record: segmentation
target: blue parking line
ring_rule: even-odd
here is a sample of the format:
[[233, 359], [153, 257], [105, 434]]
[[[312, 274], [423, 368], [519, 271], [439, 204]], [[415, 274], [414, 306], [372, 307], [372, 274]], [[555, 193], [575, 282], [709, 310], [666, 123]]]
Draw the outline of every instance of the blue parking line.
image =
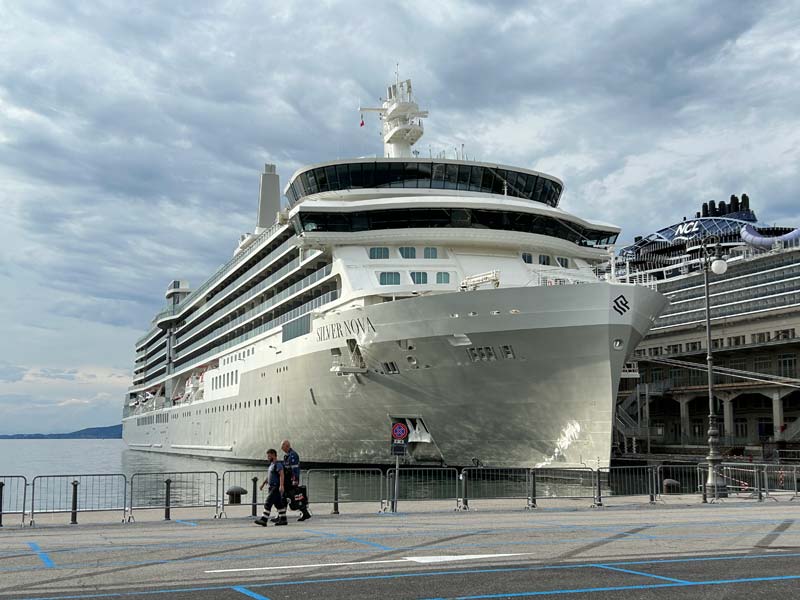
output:
[[[493, 594], [453, 597], [452, 600], [486, 600], [498, 598], [512, 598], [586, 593], [597, 592], [638, 590], [668, 588], [711, 586], [734, 584], [762, 582], [794, 580], [800, 579], [800, 575], [749, 578], [726, 580], [718, 580], [697, 582], [672, 583], [626, 586], [615, 586], [588, 588], [550, 590]], [[425, 600], [446, 600], [440, 597]]]
[[193, 522], [181, 520], [176, 520], [173, 522], [177, 523], [196, 527], [197, 525], [198, 524]]
[[46, 552], [42, 551], [38, 544], [34, 542], [29, 542], [28, 545], [33, 552], [36, 553], [46, 568], [52, 568], [55, 566], [53, 562]]
[[690, 583], [687, 581], [674, 578], [661, 576], [653, 574], [637, 571], [625, 569], [603, 564], [595, 564], [594, 567], [620, 572], [653, 578], [678, 583]]
[[346, 536], [341, 536], [333, 533], [310, 530], [305, 530], [306, 532], [332, 538], [349, 541], [356, 543], [370, 546], [384, 550], [394, 550], [394, 548], [359, 538]]
[[245, 595], [256, 600], [270, 600], [270, 599], [244, 587], [240, 586], [235, 586], [237, 587], [230, 588]]

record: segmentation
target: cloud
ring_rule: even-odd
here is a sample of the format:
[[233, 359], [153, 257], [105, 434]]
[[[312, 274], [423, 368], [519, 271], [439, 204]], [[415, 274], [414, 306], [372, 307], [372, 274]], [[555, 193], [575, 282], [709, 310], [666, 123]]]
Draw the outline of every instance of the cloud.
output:
[[20, 381], [22, 380], [26, 372], [25, 368], [6, 363], [0, 363], [0, 383], [10, 383]]

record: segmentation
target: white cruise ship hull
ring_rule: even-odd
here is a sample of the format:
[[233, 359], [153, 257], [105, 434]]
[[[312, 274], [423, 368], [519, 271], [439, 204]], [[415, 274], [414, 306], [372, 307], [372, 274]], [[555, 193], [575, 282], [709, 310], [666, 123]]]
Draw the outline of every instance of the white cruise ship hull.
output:
[[[269, 349], [243, 362], [235, 395], [160, 410], [181, 415], [142, 425], [134, 415], [123, 420], [123, 436], [131, 448], [234, 460], [262, 460], [266, 449], [289, 437], [306, 463], [390, 463], [389, 433], [392, 416], [423, 423], [431, 441], [412, 443], [411, 461], [422, 464], [472, 465], [476, 460], [491, 466], [607, 466], [610, 458], [615, 397], [623, 365], [664, 307], [666, 299], [647, 287], [597, 282], [591, 284], [505, 288], [427, 295], [353, 309], [335, 309], [314, 317], [310, 333], [282, 344], [261, 340]], [[364, 368], [350, 357], [347, 339], [357, 342]]]

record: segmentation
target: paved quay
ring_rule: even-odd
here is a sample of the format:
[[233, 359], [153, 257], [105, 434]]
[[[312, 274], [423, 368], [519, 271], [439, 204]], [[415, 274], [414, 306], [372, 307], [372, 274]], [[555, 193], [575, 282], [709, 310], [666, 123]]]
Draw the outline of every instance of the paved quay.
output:
[[686, 503], [611, 505], [592, 509], [584, 502], [552, 504], [528, 512], [517, 503], [494, 501], [476, 503], [477, 510], [455, 512], [449, 504], [405, 503], [398, 514], [379, 514], [370, 506], [347, 505], [341, 515], [329, 515], [330, 507], [318, 506], [313, 519], [300, 524], [292, 517], [289, 527], [257, 527], [245, 513], [249, 506], [232, 509], [227, 519], [209, 519], [209, 512], [179, 513], [168, 522], [155, 510], [126, 525], [106, 515], [80, 515], [80, 525], [67, 526], [68, 514], [37, 521], [37, 527], [6, 526], [0, 532], [0, 598], [242, 599], [353, 598], [514, 598], [567, 595], [618, 598], [796, 598], [800, 587], [800, 501], [757, 502], [732, 500], [703, 506], [695, 497]]

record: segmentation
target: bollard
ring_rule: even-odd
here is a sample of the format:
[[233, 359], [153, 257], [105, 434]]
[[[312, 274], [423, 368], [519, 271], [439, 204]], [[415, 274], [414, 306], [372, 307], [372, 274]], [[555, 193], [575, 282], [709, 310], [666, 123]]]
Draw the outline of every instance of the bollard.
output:
[[656, 471], [655, 467], [650, 466], [652, 467], [648, 467], [649, 495], [649, 503], [654, 505], [655, 501], [655, 495], [657, 487], [656, 476]]
[[708, 503], [708, 501], [707, 490], [705, 481], [704, 480], [701, 484], [702, 488], [702, 503]]
[[762, 503], [764, 499], [762, 492], [762, 479], [759, 468], [755, 468], [754, 473], [755, 479], [755, 483], [757, 490], [757, 501]]
[[0, 482], [0, 527], [3, 527], [2, 519], [3, 517], [3, 494], [5, 483], [1, 481]]
[[257, 487], [258, 477], [252, 477], [252, 493], [251, 512], [251, 516], [256, 517], [257, 515], [257, 495], [258, 489]]
[[598, 467], [598, 469], [596, 472], [596, 496], [594, 506], [599, 507], [603, 506], [602, 502], [601, 485], [601, 472]]
[[339, 475], [336, 473], [332, 474], [333, 480], [333, 506], [331, 514], [335, 515], [339, 515], [339, 488], [338, 479]]
[[71, 519], [70, 524], [73, 525], [77, 524], [77, 516], [78, 494], [78, 487], [79, 483], [76, 479], [71, 483], [72, 487], [72, 494], [71, 515]]
[[536, 474], [534, 470], [530, 470], [530, 486], [529, 493], [528, 508], [537, 508], [536, 497]]
[[171, 520], [170, 510], [171, 498], [171, 486], [172, 480], [168, 478], [165, 481], [166, 488], [165, 495], [165, 515], [164, 520]]
[[461, 476], [462, 484], [462, 510], [469, 510], [468, 498], [467, 483], [468, 478], [466, 473], [462, 470]]

